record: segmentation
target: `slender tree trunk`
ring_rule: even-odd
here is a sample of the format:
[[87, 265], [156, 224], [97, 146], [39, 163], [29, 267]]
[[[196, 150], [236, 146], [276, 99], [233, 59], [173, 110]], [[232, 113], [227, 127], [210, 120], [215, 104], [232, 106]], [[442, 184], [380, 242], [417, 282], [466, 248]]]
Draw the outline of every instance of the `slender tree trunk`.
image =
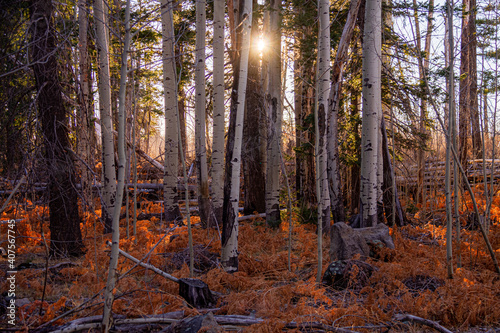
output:
[[57, 43], [56, 34], [52, 25], [53, 4], [51, 0], [32, 0], [30, 4], [31, 28], [31, 53], [38, 97], [38, 111], [41, 124], [45, 148], [46, 168], [48, 179], [48, 189], [50, 220], [50, 234], [51, 238], [50, 251], [54, 256], [77, 256], [82, 255], [84, 250], [80, 226], [80, 218], [78, 210], [78, 199], [75, 180], [75, 171], [72, 159], [68, 154], [70, 147], [68, 135], [68, 114], [63, 103], [62, 89], [58, 75]]
[[470, 100], [470, 74], [469, 37], [470, 39], [469, 30], [469, 20], [468, 18], [470, 9], [469, 5], [471, 0], [463, 0], [462, 17], [461, 45], [460, 60], [460, 76], [459, 99], [459, 155], [461, 164], [466, 170], [469, 147], [468, 140], [470, 135], [469, 132], [470, 128], [468, 125], [471, 119], [470, 115], [471, 111], [468, 104]]
[[238, 209], [241, 165], [241, 149], [243, 133], [243, 126], [245, 103], [245, 96], [248, 72], [248, 65], [251, 29], [252, 17], [252, 0], [245, 0], [241, 9], [241, 41], [240, 64], [238, 68], [238, 74], [233, 91], [228, 138], [226, 150], [226, 167], [224, 185], [223, 219], [222, 236], [222, 245], [221, 262], [225, 271], [230, 272], [238, 271]]
[[[351, 199], [349, 202], [351, 215], [359, 214], [360, 192], [360, 164], [358, 163], [360, 160], [360, 145], [361, 141], [360, 130], [360, 106], [361, 94], [360, 87], [350, 86], [350, 114], [352, 121], [352, 126], [351, 131], [353, 134], [355, 161], [350, 168], [350, 178], [351, 186], [350, 191]], [[353, 52], [354, 56], [359, 54], [359, 47], [357, 42], [354, 46]], [[359, 66], [352, 75], [358, 78], [361, 71]], [[360, 15], [362, 14], [360, 10]]]
[[[446, 260], [447, 264], [448, 278], [453, 278], [452, 247], [452, 232], [453, 220], [451, 194], [451, 154], [452, 150], [455, 118], [454, 91], [454, 62], [453, 47], [454, 43], [453, 38], [453, 12], [452, 5], [449, 0], [447, 2], [448, 43], [449, 49], [448, 56], [449, 58], [448, 63], [450, 70], [448, 82], [448, 100], [449, 118], [448, 139], [446, 142], [446, 165], [445, 184], [446, 206], [447, 223], [446, 236]], [[458, 177], [456, 167], [454, 175], [456, 183]]]
[[[295, 143], [295, 186], [296, 198], [299, 203], [302, 199], [303, 183], [304, 179], [303, 166], [303, 161], [302, 146], [304, 142], [302, 129], [303, 123], [302, 115], [303, 113], [302, 107], [303, 103], [303, 84], [301, 79], [303, 76], [303, 69], [300, 60], [301, 53], [299, 48], [295, 48], [294, 55], [294, 97]], [[298, 42], [303, 36], [303, 31], [295, 31], [295, 37]]]
[[331, 210], [334, 223], [344, 221], [345, 217], [341, 183], [340, 174], [340, 168], [338, 146], [338, 118], [341, 88], [343, 76], [343, 69], [347, 59], [349, 45], [353, 35], [361, 0], [353, 0], [350, 5], [348, 15], [338, 47], [335, 60], [333, 66], [333, 71], [330, 94], [328, 138], [328, 176]]
[[119, 90], [117, 127], [118, 131], [118, 138], [117, 143], [118, 149], [118, 180], [116, 198], [116, 204], [113, 212], [112, 229], [112, 242], [107, 282], [104, 297], [104, 306], [102, 323], [103, 327], [103, 332], [108, 332], [112, 323], [112, 307], [114, 299], [113, 291], [115, 287], [117, 279], [117, 273], [116, 271], [118, 262], [120, 233], [120, 219], [125, 181], [125, 177], [126, 155], [125, 151], [126, 141], [125, 137], [126, 109], [125, 111], [128, 59], [128, 53], [130, 46], [130, 0], [126, 0], [125, 11], [125, 37], [120, 70], [120, 81]]
[[[180, 126], [181, 146], [180, 144], [179, 150], [183, 150], [182, 151], [185, 157], [187, 157], [188, 147], [186, 128], [186, 110], [185, 105], [186, 99], [184, 90], [181, 85], [178, 89], [178, 110]], [[180, 169], [183, 169], [182, 161], [180, 157], [180, 151], [179, 154], [179, 163]], [[180, 66], [180, 60], [178, 60], [177, 66]], [[180, 54], [177, 58], [181, 58]], [[175, 54], [179, 54], [176, 51]], [[179, 170], [180, 171], [182, 174], [182, 170]]]
[[224, 93], [225, 88], [224, 81], [224, 12], [225, 0], [214, 0], [214, 28], [213, 51], [213, 83], [214, 91], [213, 114], [213, 141], [212, 164], [212, 183], [211, 185], [212, 191], [213, 213], [218, 224], [222, 223], [223, 207], [224, 183], [224, 142], [225, 126], [224, 122], [225, 118]]
[[111, 105], [111, 90], [109, 60], [109, 32], [107, 24], [107, 5], [104, 4], [104, 0], [95, 0], [94, 7], [94, 17], [96, 28], [96, 44], [99, 64], [98, 71], [99, 104], [102, 146], [103, 181], [102, 196], [102, 216], [105, 226], [105, 233], [111, 232], [112, 214], [115, 204], [116, 189], [115, 160]]
[[314, 149], [314, 145], [316, 138], [314, 122], [310, 120], [314, 118], [314, 101], [315, 95], [314, 82], [315, 72], [313, 66], [311, 66], [304, 71], [304, 78], [309, 79], [303, 83], [303, 88], [304, 94], [302, 110], [303, 130], [305, 141], [303, 145], [303, 154], [304, 158], [303, 162], [304, 172], [304, 178], [301, 197], [303, 198], [300, 203], [302, 212], [310, 214], [303, 217], [307, 220], [313, 220], [313, 210], [317, 209], [318, 200], [315, 185], [316, 187], [316, 171]]
[[329, 90], [330, 74], [330, 28], [329, 5], [329, 0], [318, 0], [318, 7], [319, 28], [318, 39], [317, 83], [316, 96], [315, 121], [315, 132], [316, 136], [315, 145], [316, 167], [316, 191], [318, 199], [318, 215], [317, 234], [318, 242], [317, 246], [318, 250], [318, 266], [316, 282], [321, 282], [322, 266], [322, 244], [323, 232], [328, 232], [330, 225], [330, 202], [328, 186], [327, 164], [328, 160], [327, 151], [327, 119]]
[[424, 55], [421, 57], [421, 37], [417, 1], [413, 0], [416, 35], [416, 39], [419, 62], [419, 77], [421, 88], [420, 113], [419, 122], [419, 148], [417, 152], [417, 191], [416, 200], [418, 204], [422, 204], [422, 209], [425, 209], [425, 187], [424, 183], [425, 163], [425, 149], [427, 145], [427, 132], [426, 128], [427, 116], [427, 97], [425, 94], [425, 87], [424, 83], [425, 78], [428, 74], [430, 53], [431, 39], [433, 27], [434, 0], [429, 0], [429, 9], [427, 19], [427, 29], [425, 37]]
[[281, 105], [281, 31], [280, 26], [281, 2], [277, 0], [269, 0], [269, 11], [267, 14], [269, 18], [268, 35], [269, 46], [267, 51], [268, 65], [268, 75], [266, 101], [268, 133], [267, 138], [268, 145], [267, 156], [266, 183], [265, 195], [266, 209], [266, 224], [271, 227], [275, 228], [279, 226], [281, 222], [279, 201], [280, 179], [280, 150], [282, 110]]
[[[255, 46], [259, 37], [258, 20], [258, 16], [253, 16], [251, 39], [251, 46], [249, 60], [246, 106], [243, 133], [243, 142], [242, 159], [244, 174], [244, 214], [248, 215], [254, 212], [263, 213], [266, 211], [265, 189], [265, 171], [261, 151], [261, 141], [266, 139], [261, 136], [261, 128], [265, 123], [265, 116], [260, 68], [260, 57], [259, 50]], [[257, 1], [253, 0], [253, 7], [257, 8]]]
[[399, 226], [403, 226], [407, 224], [407, 221], [405, 213], [400, 203], [397, 189], [395, 185], [394, 178], [395, 177], [391, 161], [391, 156], [389, 151], [386, 127], [384, 117], [382, 117], [381, 127], [382, 137], [383, 163], [383, 174], [384, 178], [382, 187], [385, 215], [388, 221], [394, 221]]
[[469, 41], [468, 45], [469, 51], [469, 70], [468, 77], [470, 81], [469, 85], [470, 89], [469, 96], [469, 108], [471, 113], [472, 147], [473, 155], [475, 159], [479, 159], [483, 157], [482, 140], [480, 125], [480, 115], [478, 101], [477, 67], [477, 42], [476, 19], [476, 13], [477, 9], [476, 4], [476, 0], [469, 0], [468, 29]]
[[174, 3], [170, 0], [161, 0], [161, 7], [162, 29], [163, 45], [163, 80], [164, 94], [165, 116], [165, 140], [164, 179], [163, 183], [164, 187], [164, 208], [166, 221], [172, 221], [182, 219], [178, 203], [179, 195], [177, 189], [178, 183], [179, 137], [177, 119], [178, 108], [177, 93], [177, 82], [174, 47], [175, 39], [173, 21], [173, 9]]
[[362, 129], [361, 158], [361, 188], [360, 200], [361, 208], [360, 213], [362, 214], [361, 223], [361, 227], [368, 227], [377, 225], [378, 173], [382, 171], [378, 169], [378, 161], [377, 157], [379, 150], [378, 138], [380, 131], [381, 95], [381, 0], [366, 0], [365, 21], [363, 43], [363, 77], [362, 81], [363, 89], [363, 110]]
[[79, 45], [79, 99], [78, 120], [79, 126], [76, 127], [78, 141], [77, 148], [78, 154], [83, 162], [80, 163], [82, 192], [83, 196], [83, 205], [93, 207], [92, 185], [93, 176], [91, 170], [87, 167], [94, 165], [94, 161], [92, 151], [92, 133], [94, 132], [93, 119], [93, 107], [91, 89], [91, 82], [90, 59], [88, 53], [88, 18], [89, 6], [87, 0], [78, 0]]
[[198, 203], [201, 223], [204, 227], [208, 227], [210, 223], [210, 209], [208, 177], [206, 139], [205, 124], [206, 111], [205, 74], [205, 45], [206, 23], [206, 0], [196, 0], [196, 41], [195, 64], [195, 134], [196, 162], [198, 173]]

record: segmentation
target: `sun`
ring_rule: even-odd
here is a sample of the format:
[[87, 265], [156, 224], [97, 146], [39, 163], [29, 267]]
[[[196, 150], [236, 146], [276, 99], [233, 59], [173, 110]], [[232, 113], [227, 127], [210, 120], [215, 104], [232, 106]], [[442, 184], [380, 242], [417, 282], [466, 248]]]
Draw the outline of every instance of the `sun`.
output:
[[256, 46], [259, 53], [262, 53], [265, 49], [267, 44], [265, 39], [263, 37], [259, 37], [259, 38], [256, 43]]

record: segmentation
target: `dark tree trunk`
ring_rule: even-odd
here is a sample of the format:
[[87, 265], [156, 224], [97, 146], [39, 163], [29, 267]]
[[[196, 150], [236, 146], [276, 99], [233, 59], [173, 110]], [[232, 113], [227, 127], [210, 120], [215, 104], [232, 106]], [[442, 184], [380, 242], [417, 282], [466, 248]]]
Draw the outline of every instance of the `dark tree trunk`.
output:
[[470, 75], [469, 38], [469, 31], [468, 27], [469, 23], [467, 13], [469, 0], [464, 0], [463, 3], [461, 40], [460, 65], [460, 77], [459, 100], [459, 138], [458, 142], [459, 152], [459, 160], [465, 170], [466, 168], [469, 148], [468, 143], [468, 139], [470, 135], [470, 124], [469, 126], [471, 110], [469, 108], [468, 103], [470, 99], [470, 80], [469, 73]]
[[[235, 143], [236, 119], [240, 63], [239, 52], [235, 52], [232, 59], [233, 75], [233, 81], [232, 86], [229, 125], [227, 135], [225, 160], [223, 210], [221, 241], [223, 249], [228, 242], [234, 230], [235, 214], [232, 204], [230, 200], [232, 184], [232, 172], [233, 152]], [[234, 267], [238, 270], [239, 263], [237, 254], [230, 258], [226, 266]], [[239, 11], [235, 10], [235, 16], [239, 18]], [[241, 40], [241, 34], [238, 29], [238, 40]], [[238, 43], [234, 46], [238, 50], [240, 49]], [[237, 8], [241, 8], [239, 5]]]
[[358, 208], [359, 208], [360, 186], [360, 145], [361, 139], [359, 131], [359, 127], [360, 123], [358, 119], [360, 118], [360, 96], [359, 92], [355, 90], [357, 88], [351, 88], [351, 116], [353, 124], [353, 135], [355, 151], [355, 162], [350, 167], [351, 189], [349, 189], [350, 197], [350, 209], [351, 215], [359, 213]]
[[477, 67], [477, 42], [476, 19], [476, 0], [469, 0], [469, 13], [468, 18], [469, 22], [468, 27], [469, 41], [468, 45], [469, 49], [469, 70], [468, 77], [470, 81], [469, 85], [470, 89], [469, 96], [469, 107], [471, 114], [472, 138], [472, 145], [473, 155], [476, 160], [482, 158], [483, 149], [482, 148], [482, 138], [480, 126], [480, 115], [478, 103]]
[[[407, 219], [398, 197], [397, 187], [393, 187], [393, 180], [394, 174], [391, 161], [391, 156], [389, 150], [384, 117], [382, 117], [381, 127], [382, 135], [383, 168], [383, 182], [382, 187], [385, 216], [389, 224], [391, 223], [393, 214], [395, 214], [395, 223], [399, 226], [403, 226], [407, 224]], [[393, 195], [395, 199], [395, 204], [393, 208]]]
[[[302, 156], [300, 153], [303, 142], [301, 129], [303, 121], [302, 112], [303, 95], [302, 83], [300, 79], [303, 75], [302, 70], [302, 66], [300, 62], [300, 50], [295, 49], [294, 72], [294, 91], [295, 133], [295, 189], [297, 201], [301, 202], [302, 196], [302, 185], [304, 177], [302, 163]], [[296, 31], [296, 40], [300, 40], [303, 34], [301, 31]]]
[[80, 219], [78, 209], [78, 200], [75, 179], [75, 172], [73, 162], [68, 153], [70, 147], [67, 129], [67, 114], [62, 97], [62, 90], [58, 76], [58, 66], [56, 56], [56, 37], [51, 23], [53, 7], [51, 0], [32, 0], [30, 4], [32, 43], [31, 51], [34, 71], [38, 93], [39, 120], [41, 124], [45, 148], [45, 163], [48, 180], [48, 189], [50, 221], [51, 244], [50, 249], [52, 254], [58, 256], [77, 256], [83, 254], [83, 246], [80, 228]]
[[314, 105], [314, 77], [314, 67], [307, 67], [303, 73], [305, 79], [309, 78], [310, 82], [302, 82], [302, 94], [303, 92], [300, 120], [302, 144], [298, 151], [300, 157], [302, 161], [302, 170], [301, 174], [303, 177], [301, 184], [301, 190], [299, 203], [303, 219], [308, 220], [317, 220], [314, 216], [317, 204], [316, 189], [315, 190], [316, 179], [314, 155], [314, 142], [315, 142], [313, 109]]
[[[185, 96], [184, 92], [181, 87], [179, 87], [178, 94], [178, 110], [179, 114], [180, 128], [181, 144], [179, 145], [179, 149], [182, 149], [184, 153], [185, 159], [187, 159], [187, 142], [186, 125], [186, 121]], [[183, 167], [180, 151], [179, 154], [179, 166], [182, 168]], [[182, 169], [178, 171], [182, 174], [182, 170]], [[185, 167], [188, 168], [187, 164]]]
[[[254, 212], [265, 213], [265, 175], [263, 161], [263, 155], [261, 151], [261, 141], [265, 139], [261, 135], [260, 127], [265, 123], [265, 114], [263, 108], [263, 102], [262, 89], [260, 77], [260, 57], [257, 48], [250, 48], [250, 54], [248, 68], [246, 108], [243, 132], [243, 141], [242, 158], [244, 178], [244, 214], [248, 215]], [[258, 16], [254, 14], [253, 19], [251, 41], [252, 45], [255, 45], [258, 35]], [[257, 1], [253, 0], [253, 7], [257, 8]]]

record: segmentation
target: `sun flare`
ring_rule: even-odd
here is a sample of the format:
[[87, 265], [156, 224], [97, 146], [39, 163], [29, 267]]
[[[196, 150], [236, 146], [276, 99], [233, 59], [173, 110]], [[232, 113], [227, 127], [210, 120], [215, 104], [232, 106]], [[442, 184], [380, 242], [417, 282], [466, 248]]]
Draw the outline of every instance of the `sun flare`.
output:
[[257, 49], [260, 53], [264, 51], [266, 47], [266, 42], [264, 38], [262, 37], [260, 37], [257, 41], [256, 45]]

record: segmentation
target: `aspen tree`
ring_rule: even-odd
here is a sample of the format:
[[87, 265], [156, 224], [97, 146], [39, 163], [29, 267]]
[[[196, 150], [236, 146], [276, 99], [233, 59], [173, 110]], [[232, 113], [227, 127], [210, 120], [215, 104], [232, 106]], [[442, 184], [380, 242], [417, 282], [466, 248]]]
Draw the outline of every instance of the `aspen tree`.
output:
[[213, 134], [212, 167], [212, 191], [213, 213], [216, 219], [216, 223], [222, 223], [222, 215], [224, 188], [224, 132], [225, 126], [224, 121], [225, 119], [224, 92], [224, 22], [225, 0], [214, 0], [214, 27], [213, 50], [213, 85], [214, 89], [213, 114]]
[[424, 76], [428, 75], [429, 67], [431, 37], [432, 33], [434, 6], [434, 0], [429, 0], [429, 10], [427, 18], [427, 30], [425, 36], [424, 52], [423, 57], [421, 55], [421, 38], [419, 18], [417, 1], [413, 0], [415, 25], [416, 34], [415, 35], [416, 41], [417, 57], [423, 58], [419, 61], [419, 78], [422, 89], [420, 104], [419, 131], [420, 139], [419, 148], [417, 152], [417, 203], [422, 203], [422, 209], [425, 209], [425, 191], [424, 182], [425, 160], [426, 132], [427, 106], [427, 98], [425, 95]]
[[114, 298], [113, 291], [115, 287], [117, 279], [117, 273], [116, 271], [118, 262], [120, 233], [119, 229], [121, 208], [125, 183], [125, 172], [126, 158], [125, 147], [126, 143], [125, 134], [126, 112], [125, 110], [128, 61], [128, 54], [130, 46], [130, 0], [127, 0], [125, 6], [125, 37], [121, 60], [120, 77], [120, 85], [118, 97], [118, 137], [117, 143], [118, 149], [118, 180], [116, 196], [116, 204], [113, 212], [112, 229], [112, 241], [108, 274], [106, 288], [104, 296], [104, 306], [102, 323], [103, 327], [103, 332], [108, 332], [112, 323], [111, 315]]
[[316, 161], [316, 186], [318, 201], [318, 263], [317, 282], [319, 283], [321, 279], [322, 267], [322, 243], [323, 229], [329, 228], [330, 222], [330, 203], [327, 172], [327, 121], [330, 75], [330, 29], [329, 6], [329, 0], [318, 0], [319, 29], [318, 44], [317, 81], [315, 117], [316, 143], [315, 147]]
[[280, 148], [282, 115], [281, 98], [281, 34], [280, 23], [281, 1], [277, 0], [269, 0], [269, 9], [267, 14], [269, 19], [268, 30], [269, 47], [267, 51], [268, 65], [266, 104], [268, 123], [268, 139], [266, 175], [266, 222], [268, 226], [277, 227], [281, 222], [279, 202], [280, 178]]
[[195, 138], [196, 162], [198, 173], [198, 204], [200, 215], [200, 219], [203, 226], [209, 226], [210, 209], [209, 194], [207, 160], [205, 122], [206, 118], [205, 101], [206, 103], [205, 83], [205, 45], [206, 23], [206, 0], [196, 0], [196, 39], [195, 62]]
[[101, 132], [102, 148], [102, 172], [103, 176], [102, 199], [102, 218], [105, 224], [105, 233], [111, 232], [112, 216], [115, 204], [116, 188], [115, 162], [111, 102], [111, 89], [109, 59], [109, 29], [107, 24], [108, 10], [108, 4], [104, 5], [104, 0], [95, 0], [94, 7], [94, 17], [96, 28], [96, 44], [98, 56], [98, 80], [99, 102]]
[[94, 112], [93, 107], [91, 88], [91, 66], [88, 47], [88, 36], [89, 14], [88, 16], [89, 6], [87, 0], [78, 0], [78, 17], [79, 39], [79, 103], [78, 116], [79, 126], [77, 126], [77, 141], [78, 139], [77, 150], [79, 155], [82, 159], [81, 168], [81, 179], [83, 198], [85, 202], [84, 204], [93, 207], [92, 187], [92, 183], [93, 176], [87, 165], [94, 165], [94, 160], [92, 154], [92, 141], [94, 129], [92, 122]]
[[175, 41], [173, 19], [173, 8], [174, 4], [172, 0], [161, 0], [162, 39], [163, 75], [164, 98], [165, 112], [165, 159], [164, 165], [165, 169], [164, 174], [164, 202], [165, 220], [170, 221], [182, 219], [178, 202], [179, 195], [177, 190], [178, 182], [179, 139], [177, 119], [178, 108], [177, 95], [177, 87], [176, 70], [174, 48]]
[[380, 171], [378, 163], [381, 105], [381, 0], [367, 0], [365, 10], [365, 21], [363, 43], [362, 89], [363, 107], [362, 126], [361, 149], [361, 168], [360, 199], [361, 227], [367, 227], [374, 226], [378, 223], [377, 208], [379, 181], [378, 175]]
[[226, 164], [224, 187], [223, 220], [221, 262], [225, 271], [230, 272], [234, 272], [238, 270], [238, 209], [241, 165], [241, 150], [243, 131], [243, 125], [248, 68], [248, 64], [252, 15], [252, 0], [245, 0], [241, 9], [241, 46], [239, 70], [239, 79], [235, 88], [236, 99], [232, 100], [230, 119], [225, 165]]

